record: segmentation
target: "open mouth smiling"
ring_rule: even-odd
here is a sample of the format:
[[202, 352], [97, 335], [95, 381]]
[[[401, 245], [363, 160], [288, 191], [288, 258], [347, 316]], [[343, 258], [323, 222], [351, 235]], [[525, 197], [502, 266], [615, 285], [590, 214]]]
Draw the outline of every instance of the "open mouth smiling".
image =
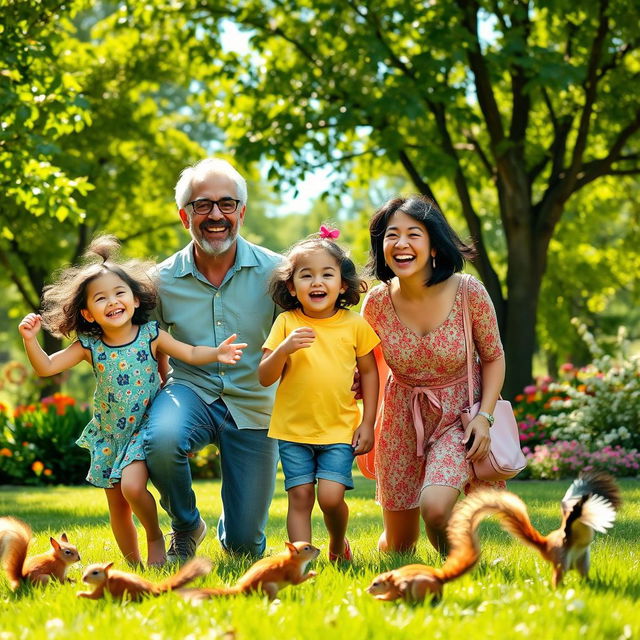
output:
[[230, 224], [222, 222], [206, 222], [200, 225], [201, 231], [208, 233], [222, 233], [228, 230], [230, 230], [231, 226]]
[[406, 264], [415, 260], [415, 256], [406, 254], [400, 254], [393, 257], [394, 261], [400, 264]]
[[107, 313], [106, 316], [108, 318], [114, 318], [118, 317], [124, 313], [124, 309], [116, 309]]

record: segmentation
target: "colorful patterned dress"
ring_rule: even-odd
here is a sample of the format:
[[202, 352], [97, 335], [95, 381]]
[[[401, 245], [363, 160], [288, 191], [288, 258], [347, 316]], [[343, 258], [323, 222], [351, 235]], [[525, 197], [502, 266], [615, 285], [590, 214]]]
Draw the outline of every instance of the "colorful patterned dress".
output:
[[91, 464], [86, 480], [96, 487], [111, 488], [120, 481], [123, 468], [135, 460], [145, 460], [141, 431], [146, 421], [146, 412], [159, 389], [160, 381], [157, 362], [152, 353], [151, 344], [158, 336], [158, 322], [150, 322], [139, 326], [137, 337], [128, 344], [114, 347], [107, 345], [98, 337], [80, 336], [79, 340], [83, 347], [90, 350], [96, 382], [93, 404], [93, 417], [75, 443], [90, 450]]
[[[363, 314], [379, 336], [384, 357], [391, 371], [386, 383], [380, 423], [375, 445], [376, 497], [383, 508], [391, 511], [412, 509], [418, 506], [421, 489], [428, 485], [447, 485], [467, 493], [473, 484], [483, 484], [474, 477], [462, 442], [463, 432], [460, 421], [460, 411], [469, 404], [462, 308], [462, 277], [449, 315], [441, 325], [421, 337], [400, 322], [393, 306], [389, 287], [383, 283], [371, 289], [363, 308]], [[475, 348], [481, 359], [486, 362], [499, 358], [503, 353], [494, 308], [484, 287], [476, 278], [470, 278], [468, 296]], [[480, 398], [480, 364], [476, 362], [473, 368], [475, 400]]]

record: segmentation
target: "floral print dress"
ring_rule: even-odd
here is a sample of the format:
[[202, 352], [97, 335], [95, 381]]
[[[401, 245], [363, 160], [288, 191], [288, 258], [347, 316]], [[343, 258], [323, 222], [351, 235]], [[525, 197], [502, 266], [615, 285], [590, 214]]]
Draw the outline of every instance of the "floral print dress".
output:
[[128, 344], [119, 346], [109, 346], [98, 337], [80, 336], [79, 340], [83, 347], [90, 350], [96, 382], [93, 417], [75, 443], [91, 452], [91, 464], [86, 480], [96, 487], [111, 488], [120, 481], [123, 468], [135, 460], [145, 460], [141, 431], [146, 419], [146, 412], [159, 389], [160, 381], [157, 362], [152, 353], [151, 344], [158, 336], [158, 322], [150, 322], [139, 326], [136, 338]]
[[[375, 442], [376, 498], [383, 508], [392, 511], [418, 508], [421, 489], [429, 485], [446, 485], [467, 493], [473, 485], [486, 485], [475, 478], [464, 447], [460, 413], [469, 404], [462, 308], [462, 276], [453, 305], [447, 318], [441, 325], [421, 337], [400, 322], [394, 309], [388, 285], [382, 284], [371, 289], [363, 306], [363, 314], [381, 339], [382, 352], [390, 371], [385, 387]], [[504, 355], [494, 309], [486, 289], [477, 279], [469, 277], [468, 296], [475, 349], [481, 360], [487, 363]], [[480, 400], [481, 376], [479, 361], [473, 365], [475, 401]]]

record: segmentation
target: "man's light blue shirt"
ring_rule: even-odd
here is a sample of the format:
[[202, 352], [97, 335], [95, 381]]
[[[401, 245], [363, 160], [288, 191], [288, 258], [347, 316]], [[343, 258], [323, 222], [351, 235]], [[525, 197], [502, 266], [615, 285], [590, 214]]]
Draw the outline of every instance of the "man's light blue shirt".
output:
[[217, 346], [234, 332], [238, 335], [236, 341], [248, 343], [240, 360], [234, 365], [218, 363], [195, 366], [170, 358], [172, 370], [166, 384], [180, 383], [190, 387], [208, 404], [222, 398], [239, 428], [261, 429], [268, 428], [277, 383], [266, 388], [260, 385], [257, 374], [258, 366], [262, 356], [262, 347], [279, 310], [266, 291], [273, 268], [282, 260], [282, 256], [251, 243], [238, 236], [235, 262], [218, 288], [213, 285], [198, 271], [194, 261], [193, 242], [158, 265], [159, 285], [159, 300], [154, 314], [160, 325], [178, 340], [193, 345]]

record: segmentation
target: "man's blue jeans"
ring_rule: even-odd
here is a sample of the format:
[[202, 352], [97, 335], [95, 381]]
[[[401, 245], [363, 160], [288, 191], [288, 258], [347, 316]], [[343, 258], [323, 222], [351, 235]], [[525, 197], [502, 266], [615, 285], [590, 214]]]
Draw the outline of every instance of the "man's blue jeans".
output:
[[239, 429], [221, 398], [208, 406], [189, 386], [172, 384], [160, 390], [149, 411], [149, 421], [144, 433], [144, 446], [151, 480], [160, 493], [162, 506], [172, 519], [172, 528], [177, 531], [190, 531], [197, 528], [200, 516], [192, 487], [192, 479], [187, 454], [198, 451], [213, 442], [219, 449], [221, 458], [223, 511], [218, 522], [218, 538], [226, 550], [260, 556], [266, 547], [265, 528], [275, 483], [276, 464], [278, 460], [277, 441], [267, 437], [267, 429]]

